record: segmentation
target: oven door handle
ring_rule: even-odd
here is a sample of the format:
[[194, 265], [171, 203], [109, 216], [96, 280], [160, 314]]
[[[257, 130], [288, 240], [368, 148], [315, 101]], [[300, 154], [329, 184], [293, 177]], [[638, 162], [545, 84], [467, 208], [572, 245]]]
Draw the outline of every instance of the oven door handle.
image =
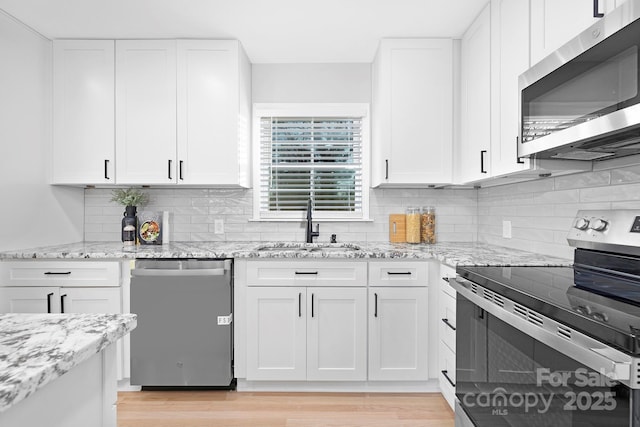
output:
[[603, 360], [605, 367], [608, 363], [609, 366], [604, 368], [604, 375], [615, 380], [630, 380], [631, 363], [629, 361], [619, 360], [613, 360], [616, 355], [612, 352], [610, 348], [602, 347], [604, 348], [589, 348], [590, 351], [596, 354], [600, 358], [605, 360]]

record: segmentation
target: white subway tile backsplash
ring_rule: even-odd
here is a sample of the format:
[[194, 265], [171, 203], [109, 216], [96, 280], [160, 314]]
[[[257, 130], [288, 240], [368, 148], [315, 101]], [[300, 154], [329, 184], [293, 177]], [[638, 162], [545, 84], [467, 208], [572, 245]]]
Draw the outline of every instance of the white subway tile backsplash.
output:
[[[434, 206], [436, 210], [436, 237], [439, 242], [479, 241], [514, 248], [571, 258], [573, 249], [566, 244], [566, 234], [577, 211], [581, 209], [600, 209], [619, 208], [640, 209], [640, 165], [624, 168], [542, 179], [530, 182], [503, 185], [478, 189], [371, 189], [370, 194], [370, 222], [320, 222], [320, 241], [329, 241], [331, 234], [337, 234], [338, 242], [361, 241], [388, 241], [388, 215], [392, 213], [404, 213], [406, 206]], [[304, 221], [286, 222], [265, 222], [253, 221], [253, 191], [241, 189], [186, 189], [182, 188], [143, 190], [150, 194], [150, 204], [138, 210], [170, 211], [171, 241], [256, 241], [260, 240], [303, 241], [305, 234]], [[110, 189], [85, 189], [85, 240], [120, 240], [120, 229], [123, 207], [112, 202]], [[502, 223], [504, 219], [512, 221], [512, 239], [502, 238]], [[217, 218], [224, 221], [224, 234], [214, 234], [214, 222]]]

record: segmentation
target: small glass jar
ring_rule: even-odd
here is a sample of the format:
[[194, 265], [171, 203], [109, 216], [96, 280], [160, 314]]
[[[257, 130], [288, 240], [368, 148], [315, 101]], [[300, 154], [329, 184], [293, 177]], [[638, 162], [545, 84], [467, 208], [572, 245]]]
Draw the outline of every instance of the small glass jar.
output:
[[405, 212], [406, 220], [405, 231], [406, 229], [406, 242], [411, 243], [420, 243], [420, 209], [416, 207], [407, 207]]
[[420, 215], [420, 239], [422, 243], [426, 243], [431, 244], [436, 243], [435, 229], [436, 225], [435, 220], [435, 207], [422, 207]]

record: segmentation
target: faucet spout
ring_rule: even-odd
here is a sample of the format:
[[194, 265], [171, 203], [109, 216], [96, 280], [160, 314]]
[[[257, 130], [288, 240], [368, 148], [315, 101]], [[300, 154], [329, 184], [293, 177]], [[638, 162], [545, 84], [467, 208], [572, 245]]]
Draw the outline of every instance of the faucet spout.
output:
[[311, 197], [308, 201], [307, 207], [306, 222], [307, 220], [306, 229], [306, 243], [313, 243], [313, 237], [319, 237], [319, 224], [316, 224], [316, 231], [313, 231], [312, 210], [312, 201]]

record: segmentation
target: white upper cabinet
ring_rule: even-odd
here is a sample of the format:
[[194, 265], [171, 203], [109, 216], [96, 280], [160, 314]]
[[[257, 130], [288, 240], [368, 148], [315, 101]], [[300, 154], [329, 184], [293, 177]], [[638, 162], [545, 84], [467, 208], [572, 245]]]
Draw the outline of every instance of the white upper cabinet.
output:
[[372, 120], [372, 186], [389, 185], [409, 186], [452, 182], [453, 61], [452, 52], [452, 39], [386, 39], [381, 41], [373, 66]]
[[249, 170], [250, 118], [251, 101], [250, 80], [250, 64], [238, 41], [232, 40], [219, 41], [215, 40], [179, 40], [177, 46], [177, 145], [178, 153], [177, 178], [179, 184], [206, 185], [239, 185], [248, 188], [250, 176]]
[[492, 176], [499, 176], [519, 171], [529, 167], [528, 159], [518, 160], [517, 155], [517, 140], [519, 133], [519, 104], [518, 77], [529, 68], [529, 0], [492, 0], [491, 5], [491, 144], [490, 156]]
[[[570, 40], [582, 31], [597, 21], [598, 17], [594, 17], [594, 2], [590, 0], [531, 0], [531, 65], [535, 64]], [[599, 0], [599, 12], [605, 14], [611, 11], [616, 5], [615, 0]], [[618, 5], [622, 4], [623, 0], [617, 0]]]
[[460, 143], [457, 157], [458, 163], [458, 177], [457, 182], [463, 183], [475, 181], [489, 177], [490, 172], [490, 143], [491, 139], [490, 128], [490, 101], [491, 45], [491, 26], [490, 5], [487, 5], [465, 33], [461, 43], [461, 130]]
[[176, 42], [171, 40], [117, 40], [116, 45], [116, 166], [117, 180], [119, 184], [163, 184], [176, 183]]
[[53, 121], [52, 184], [115, 184], [114, 165], [115, 156], [114, 143], [114, 41], [96, 40], [62, 40], [53, 42]]

